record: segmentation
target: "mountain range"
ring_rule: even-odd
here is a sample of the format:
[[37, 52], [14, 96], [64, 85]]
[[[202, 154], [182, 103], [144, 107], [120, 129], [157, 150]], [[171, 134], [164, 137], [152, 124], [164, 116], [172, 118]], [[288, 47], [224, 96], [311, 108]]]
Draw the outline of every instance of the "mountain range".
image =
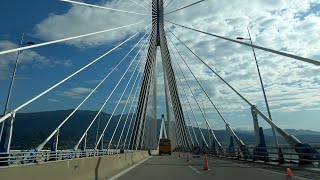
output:
[[[12, 149], [30, 149], [34, 148], [49, 136], [50, 134], [73, 110], [60, 110], [58, 111], [53, 111], [29, 113], [18, 113], [14, 122]], [[71, 148], [75, 145], [97, 113], [97, 111], [79, 110], [65, 123], [60, 130], [59, 139], [59, 148], [64, 149]], [[103, 112], [101, 114], [88, 132], [88, 148], [93, 148], [98, 132], [99, 136], [110, 118], [110, 122], [106, 131], [105, 132], [104, 141], [108, 143], [118, 122], [120, 120], [117, 132], [116, 131], [113, 143], [118, 140], [126, 118], [128, 114], [122, 115], [121, 120], [119, 115], [111, 117], [111, 115]], [[319, 144], [320, 132], [308, 130], [285, 129], [288, 133], [295, 136], [304, 143]], [[253, 131], [234, 130], [245, 144], [251, 145], [255, 144], [255, 137]], [[223, 146], [226, 139], [226, 134], [225, 130], [213, 130], [217, 138]], [[264, 129], [265, 139], [267, 144], [273, 144], [272, 129]], [[207, 129], [201, 129], [208, 142], [208, 133]], [[194, 128], [197, 137], [201, 137], [200, 131], [198, 128]], [[284, 144], [285, 142], [283, 138], [279, 136], [279, 143]], [[157, 127], [158, 125], [157, 132], [159, 131], [161, 121], [158, 118]], [[45, 149], [50, 149], [50, 144], [49, 142], [45, 147]], [[127, 134], [128, 126], [124, 130], [124, 134]], [[128, 124], [131, 117], [131, 113], [128, 119]]]

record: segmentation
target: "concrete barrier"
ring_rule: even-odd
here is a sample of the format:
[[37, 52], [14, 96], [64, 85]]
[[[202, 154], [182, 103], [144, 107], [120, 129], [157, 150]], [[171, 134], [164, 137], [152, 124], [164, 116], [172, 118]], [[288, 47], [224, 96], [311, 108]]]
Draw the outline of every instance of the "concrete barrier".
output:
[[125, 156], [126, 162], [131, 165], [132, 164], [134, 163], [132, 159], [132, 153], [126, 153]]
[[59, 179], [64, 180], [101, 180], [110, 177], [127, 168], [133, 164], [138, 162], [144, 159], [149, 156], [147, 151], [138, 151], [140, 152], [135, 152], [123, 154], [119, 154], [104, 156], [92, 157], [70, 160], [48, 162], [36, 164], [11, 166], [7, 167], [0, 167], [0, 180], [55, 180]]
[[138, 153], [133, 153], [132, 155], [132, 159], [134, 163], [136, 163], [140, 161], [140, 159], [143, 159], [143, 154], [140, 152], [136, 152]]
[[151, 155], [158, 155], [159, 153], [159, 151], [157, 150], [152, 150], [150, 151]]

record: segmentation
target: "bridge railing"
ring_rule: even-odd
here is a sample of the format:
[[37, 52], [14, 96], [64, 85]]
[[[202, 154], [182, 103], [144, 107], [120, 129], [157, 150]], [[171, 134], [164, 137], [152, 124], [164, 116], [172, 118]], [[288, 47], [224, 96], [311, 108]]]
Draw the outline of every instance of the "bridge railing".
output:
[[298, 147], [294, 148], [285, 146], [282, 146], [280, 153], [278, 147], [259, 147], [259, 150], [263, 150], [258, 152], [256, 147], [247, 147], [247, 152], [245, 152], [242, 148], [242, 150], [239, 148], [235, 148], [232, 150], [225, 148], [226, 149], [223, 155], [212, 149], [208, 149], [204, 152], [209, 154], [227, 157], [242, 159], [250, 160], [255, 161], [255, 160], [270, 161], [280, 161], [279, 158], [279, 154], [283, 156], [283, 160], [286, 162], [291, 163], [298, 163], [302, 164], [309, 163], [315, 165], [315, 167], [319, 167], [320, 161], [320, 146], [312, 146], [311, 149], [316, 152], [310, 152], [298, 153], [297, 150], [301, 152], [306, 149], [310, 149], [310, 148], [311, 147], [305, 148], [307, 147]]
[[[222, 157], [229, 158], [239, 159], [249, 161], [263, 161], [267, 162], [271, 161], [276, 162], [280, 162], [279, 155], [279, 148], [275, 147], [259, 147], [259, 150], [263, 150], [258, 152], [256, 147], [248, 147], [244, 150], [236, 147], [231, 149], [225, 147], [223, 151], [217, 151], [217, 149], [208, 148], [206, 149], [202, 149], [198, 152], [202, 152], [204, 154]], [[315, 152], [309, 151], [311, 152], [306, 152], [302, 151], [311, 147], [299, 147], [295, 148], [284, 146], [282, 146], [280, 152], [283, 158], [283, 163], [310, 164], [314, 167], [320, 168], [320, 156], [319, 154], [320, 150], [320, 146], [312, 146], [311, 149]], [[178, 148], [173, 151], [176, 152], [189, 152], [187, 151], [183, 151], [183, 148]], [[299, 152], [305, 152], [304, 153], [297, 153], [297, 149]], [[194, 153], [194, 151], [191, 152]]]
[[34, 164], [44, 162], [55, 161], [70, 160], [80, 158], [103, 156], [117, 154], [121, 154], [125, 153], [134, 152], [133, 150], [126, 150], [112, 149], [106, 150], [108, 149], [102, 150], [89, 149], [85, 150], [81, 150], [77, 151], [71, 150], [60, 150], [56, 151], [44, 150], [38, 152], [33, 150], [13, 150], [9, 152], [11, 153], [0, 153], [0, 166], [14, 165], [25, 164]]

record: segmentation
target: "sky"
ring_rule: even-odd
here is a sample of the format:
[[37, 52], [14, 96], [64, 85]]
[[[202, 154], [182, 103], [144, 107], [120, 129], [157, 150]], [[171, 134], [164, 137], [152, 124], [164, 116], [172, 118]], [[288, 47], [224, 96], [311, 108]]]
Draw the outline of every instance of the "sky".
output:
[[[113, 1], [87, 0], [83, 2], [107, 7], [147, 14], [143, 15], [131, 14], [81, 6], [55, 0], [38, 0], [24, 1], [13, 0], [1, 2], [0, 18], [3, 25], [0, 29], [0, 50], [10, 49], [18, 47], [22, 33], [25, 32], [24, 43], [31, 42], [39, 43], [103, 30], [143, 21], [141, 24], [118, 30], [56, 44], [22, 51], [9, 109], [12, 110], [76, 71], [138, 32], [140, 33], [119, 48], [71, 79], [23, 109], [19, 112], [34, 112], [75, 108], [121, 60], [149, 29], [151, 9], [143, 0], [134, 0], [145, 9], [130, 1], [111, 0]], [[249, 27], [254, 44], [320, 61], [319, 48], [320, 0], [257, 0], [253, 1], [245, 0], [222, 1], [214, 0], [207, 0], [192, 7], [165, 16], [166, 20], [230, 38], [248, 37], [247, 29]], [[320, 68], [307, 63], [257, 50], [256, 51], [258, 60], [274, 122], [283, 128], [320, 130]], [[253, 128], [250, 107], [191, 54], [171, 33], [167, 31], [168, 42], [175, 71], [177, 82], [182, 81], [183, 87], [178, 83], [181, 99], [186, 100], [183, 92], [184, 88], [200, 124], [204, 128], [205, 123], [195, 102], [177, 65], [179, 63], [197, 99], [202, 100], [206, 115], [213, 129], [223, 129], [225, 125], [216, 112], [171, 44], [171, 39], [177, 48], [219, 109], [233, 128], [249, 130]], [[211, 67], [253, 104], [266, 113], [266, 109], [251, 48], [235, 44], [219, 39], [178, 27], [166, 22], [165, 25]], [[136, 75], [141, 75], [142, 70], [137, 62], [143, 55], [139, 54], [131, 67], [129, 65], [141, 46], [143, 53], [146, 47], [141, 42], [116, 70], [79, 109], [98, 110], [129, 66], [129, 71], [124, 77], [104, 111], [108, 113], [112, 112], [134, 70], [135, 64], [139, 67], [133, 77], [115, 114], [120, 114], [128, 97]], [[15, 60], [17, 53], [0, 55], [0, 108], [3, 109]], [[157, 111], [158, 117], [165, 112], [163, 77], [160, 52], [157, 53]], [[194, 2], [190, 0], [180, 1], [174, 0], [164, 11], [169, 12]], [[270, 127], [260, 119], [260, 125], [266, 128]], [[186, 104], [185, 108], [190, 112], [190, 107]]]

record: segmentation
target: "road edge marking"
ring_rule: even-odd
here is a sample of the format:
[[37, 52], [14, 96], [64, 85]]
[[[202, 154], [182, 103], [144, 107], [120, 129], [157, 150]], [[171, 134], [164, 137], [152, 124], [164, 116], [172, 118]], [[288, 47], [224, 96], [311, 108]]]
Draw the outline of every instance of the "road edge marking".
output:
[[128, 172], [144, 162], [151, 158], [153, 156], [151, 156], [147, 158], [132, 166], [126, 169], [115, 175], [110, 178], [107, 179], [109, 180], [115, 180]]
[[192, 166], [187, 166], [196, 172], [198, 174], [203, 174], [201, 172], [194, 167]]

